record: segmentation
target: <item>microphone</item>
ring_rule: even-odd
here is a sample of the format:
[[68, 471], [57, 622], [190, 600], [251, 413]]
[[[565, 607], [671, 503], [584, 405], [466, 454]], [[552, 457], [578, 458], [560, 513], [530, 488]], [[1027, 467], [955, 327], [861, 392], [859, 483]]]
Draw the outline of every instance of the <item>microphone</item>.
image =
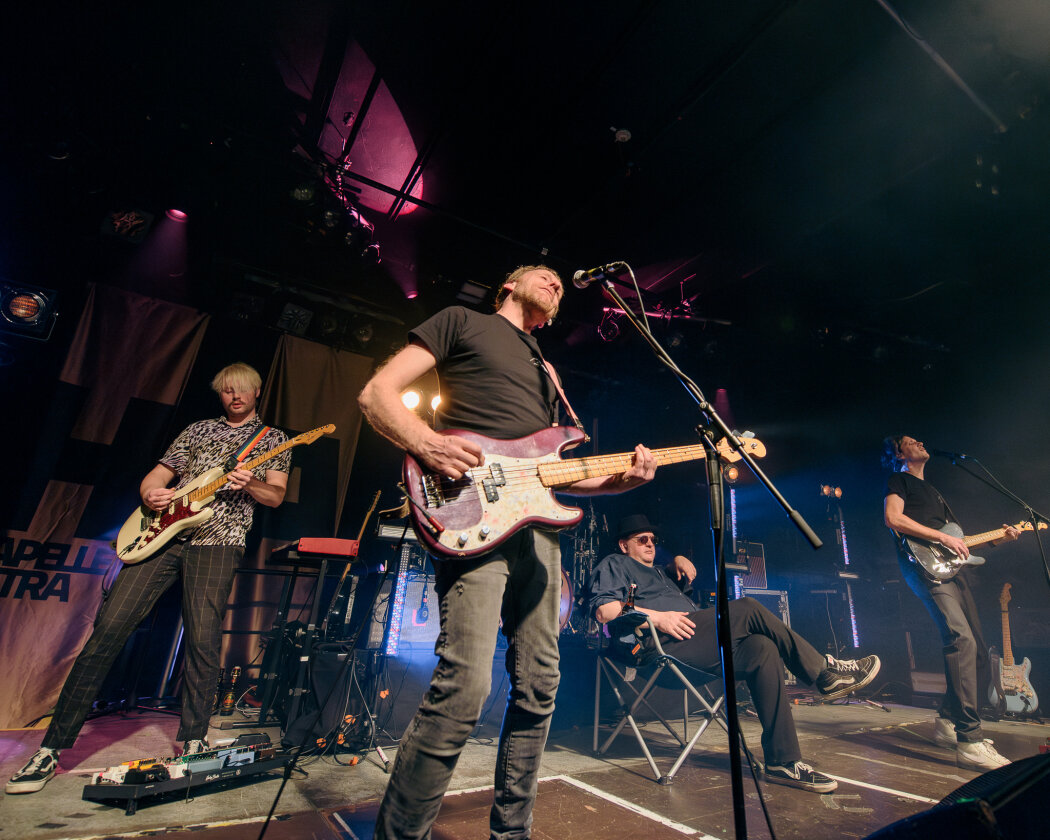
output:
[[626, 267], [626, 264], [622, 262], [615, 262], [588, 270], [579, 270], [575, 272], [572, 279], [573, 285], [579, 289], [584, 289], [596, 282], [601, 282], [607, 279], [618, 275], [622, 268]]
[[948, 451], [927, 447], [927, 450], [931, 455], [945, 457], [953, 460], [957, 459], [964, 460], [970, 457], [965, 454]]

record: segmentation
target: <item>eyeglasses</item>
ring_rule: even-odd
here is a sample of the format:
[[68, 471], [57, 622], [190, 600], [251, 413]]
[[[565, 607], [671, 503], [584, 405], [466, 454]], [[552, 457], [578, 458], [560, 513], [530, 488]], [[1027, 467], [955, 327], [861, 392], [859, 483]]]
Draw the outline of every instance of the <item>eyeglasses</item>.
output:
[[641, 545], [646, 545], [651, 543], [655, 547], [659, 541], [655, 535], [642, 534], [631, 538], [631, 539], [636, 541]]

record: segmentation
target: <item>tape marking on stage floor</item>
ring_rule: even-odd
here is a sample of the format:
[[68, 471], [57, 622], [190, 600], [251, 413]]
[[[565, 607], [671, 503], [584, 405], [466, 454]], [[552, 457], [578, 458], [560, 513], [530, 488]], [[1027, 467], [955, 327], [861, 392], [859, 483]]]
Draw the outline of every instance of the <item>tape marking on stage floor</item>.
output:
[[939, 800], [932, 799], [914, 794], [872, 784], [834, 775], [829, 773], [825, 773], [828, 777], [843, 783], [857, 786], [898, 796], [917, 801], [933, 804], [938, 804]]
[[558, 780], [578, 788], [607, 801], [613, 803], [658, 823], [690, 836], [696, 837], [700, 840], [720, 840], [722, 839], [669, 819], [609, 793], [573, 778], [559, 775], [559, 776], [544, 777], [539, 781]]
[[934, 776], [938, 778], [942, 778], [957, 781], [961, 784], [964, 784], [971, 780], [957, 775], [934, 771], [924, 770], [912, 767], [903, 768], [901, 765], [870, 758], [847, 753], [838, 752], [836, 754], [857, 759], [869, 764], [879, 764], [897, 769], [903, 769], [910, 772]]

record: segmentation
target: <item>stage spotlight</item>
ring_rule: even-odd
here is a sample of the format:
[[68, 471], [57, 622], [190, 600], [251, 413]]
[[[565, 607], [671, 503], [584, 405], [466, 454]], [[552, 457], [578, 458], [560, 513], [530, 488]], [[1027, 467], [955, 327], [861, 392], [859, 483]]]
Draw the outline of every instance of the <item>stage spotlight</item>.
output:
[[57, 316], [55, 305], [57, 293], [53, 290], [22, 284], [0, 282], [0, 328], [11, 334], [18, 335], [35, 340], [46, 341], [51, 335]]
[[364, 262], [369, 265], [379, 265], [381, 261], [380, 247], [379, 243], [373, 242], [363, 248], [361, 255]]
[[837, 499], [841, 499], [843, 493], [842, 488], [829, 485], [821, 485], [819, 489], [819, 495], [826, 497], [833, 497]]
[[436, 411], [441, 403], [441, 397], [438, 393], [432, 397], [430, 403], [431, 411]]
[[167, 218], [178, 223], [185, 223], [188, 219], [188, 213], [180, 209], [172, 208], [166, 211]]
[[371, 322], [364, 322], [354, 326], [352, 334], [357, 345], [362, 349], [366, 349], [370, 344], [374, 337], [374, 328]]
[[414, 390], [410, 390], [405, 392], [401, 395], [401, 399], [404, 406], [410, 410], [414, 410], [421, 404], [421, 395], [419, 391]]
[[298, 202], [307, 203], [314, 200], [316, 193], [316, 186], [314, 182], [305, 181], [299, 184], [290, 191], [291, 198]]
[[723, 477], [726, 482], [730, 484], [735, 484], [738, 480], [740, 476], [739, 468], [734, 464], [727, 464], [722, 468]]
[[313, 312], [301, 306], [291, 303], [286, 303], [277, 321], [276, 326], [280, 330], [300, 336], [304, 335], [313, 317]]
[[143, 210], [131, 208], [133, 209], [118, 209], [110, 211], [103, 219], [101, 223], [101, 234], [111, 236], [133, 243], [140, 243], [149, 231], [154, 221], [154, 215]]

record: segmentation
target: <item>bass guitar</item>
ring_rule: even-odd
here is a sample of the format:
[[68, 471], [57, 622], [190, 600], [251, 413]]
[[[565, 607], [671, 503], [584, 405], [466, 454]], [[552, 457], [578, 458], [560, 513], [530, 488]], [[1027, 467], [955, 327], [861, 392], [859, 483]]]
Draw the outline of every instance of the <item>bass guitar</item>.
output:
[[[583, 516], [581, 509], [561, 504], [554, 496], [554, 490], [587, 478], [605, 477], [625, 472], [631, 466], [633, 452], [562, 460], [559, 453], [582, 442], [586, 435], [572, 426], [553, 426], [522, 438], [502, 441], [459, 429], [443, 432], [479, 443], [484, 453], [484, 463], [456, 480], [427, 470], [410, 455], [405, 457], [403, 487], [410, 506], [412, 520], [417, 536], [437, 558], [469, 558], [489, 551], [529, 524], [561, 529], [577, 524]], [[697, 444], [652, 451], [659, 466], [706, 458], [706, 452], [702, 444]], [[755, 458], [765, 456], [765, 446], [754, 437], [741, 437], [744, 449]], [[723, 439], [715, 447], [724, 461], [737, 461], [742, 457]]]
[[[944, 545], [913, 536], [900, 535], [900, 539], [907, 553], [929, 578], [939, 581], [946, 581], [954, 577], [964, 565], [983, 565], [986, 559], [971, 553], [965, 560]], [[960, 538], [971, 548], [987, 544], [1002, 538], [1006, 532], [1006, 527], [966, 537], [957, 523], [948, 523], [939, 531], [947, 535]], [[1012, 526], [1021, 531], [1033, 531], [1033, 525], [1028, 522], [1021, 522]], [[1047, 528], [1047, 523], [1040, 522], [1038, 528], [1042, 530]]]
[[[136, 508], [119, 531], [115, 545], [117, 557], [125, 564], [137, 563], [151, 556], [182, 532], [200, 525], [215, 513], [209, 506], [216, 494], [227, 482], [231, 471], [216, 467], [198, 476], [182, 487], [163, 510], [155, 511], [143, 504]], [[336, 427], [330, 424], [299, 435], [244, 463], [242, 469], [251, 470], [290, 448], [313, 442], [323, 435], [332, 433]]]
[[[1003, 643], [1003, 656], [998, 662], [998, 683], [993, 683], [989, 690], [989, 700], [994, 705], [1003, 705], [1006, 712], [1016, 714], [1033, 713], [1038, 709], [1039, 700], [1029, 678], [1031, 671], [1031, 661], [1026, 657], [1020, 665], [1015, 664], [1012, 651], [1009, 617], [1007, 606], [1011, 598], [1010, 594], [1011, 584], [1005, 582], [999, 600], [1001, 612]], [[993, 660], [993, 681], [995, 672], [995, 664]]]

